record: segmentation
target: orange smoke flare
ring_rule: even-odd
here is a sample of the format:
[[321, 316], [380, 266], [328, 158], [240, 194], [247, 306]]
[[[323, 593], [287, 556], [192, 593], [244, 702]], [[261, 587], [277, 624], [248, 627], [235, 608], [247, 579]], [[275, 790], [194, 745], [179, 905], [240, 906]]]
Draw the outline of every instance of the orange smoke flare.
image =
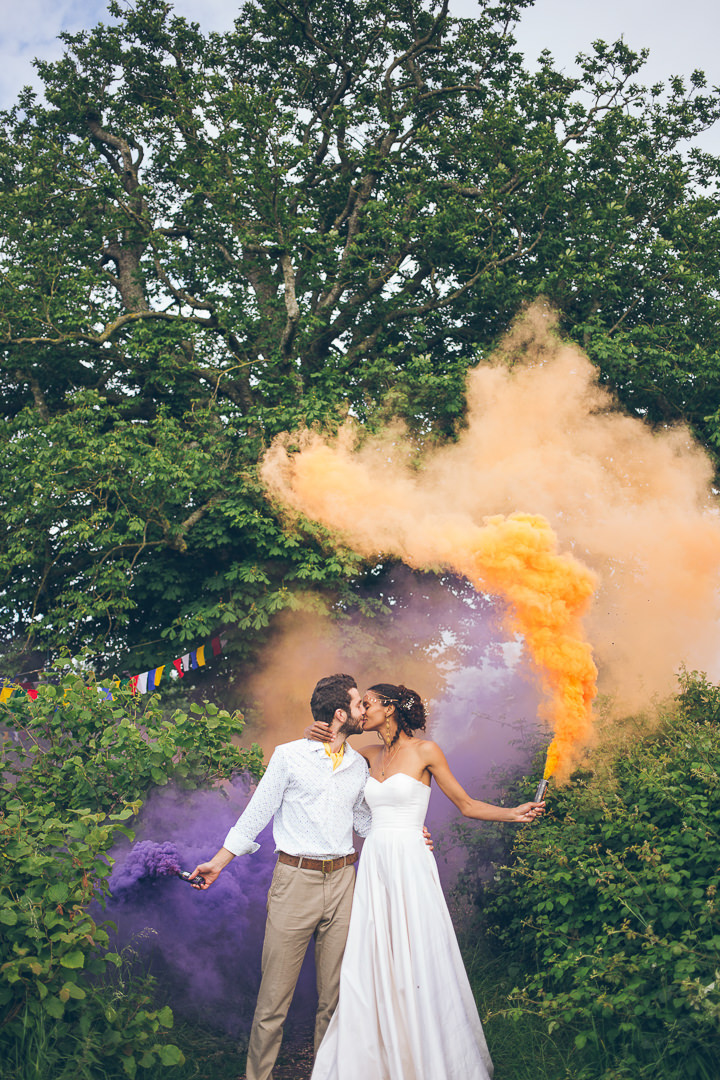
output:
[[597, 669], [593, 661], [591, 649], [583, 634], [581, 619], [588, 607], [595, 588], [595, 576], [574, 557], [557, 553], [556, 538], [547, 521], [539, 515], [514, 514], [507, 518], [499, 517], [489, 518], [484, 528], [480, 528], [471, 566], [458, 565], [457, 569], [471, 580], [475, 588], [506, 598], [510, 604], [507, 620], [510, 629], [522, 636], [529, 654], [541, 674], [546, 696], [539, 713], [555, 733], [549, 748], [544, 778], [554, 776], [561, 781], [566, 780], [583, 747], [589, 744], [592, 731], [592, 704], [596, 694]]
[[509, 603], [507, 621], [509, 632], [520, 634], [541, 675], [545, 699], [540, 712], [555, 734], [548, 752], [547, 776], [554, 775], [561, 782], [567, 779], [591, 733], [597, 671], [580, 623], [594, 592], [595, 576], [572, 555], [558, 554], [556, 537], [547, 520], [541, 516], [517, 513], [507, 516], [493, 516], [479, 526], [466, 514], [445, 509], [424, 487], [422, 476], [405, 467], [392, 466], [386, 456], [355, 454], [340, 439], [333, 447], [310, 435], [300, 453], [289, 455], [280, 442], [273, 447], [263, 464], [263, 477], [270, 490], [287, 504], [342, 534], [349, 545], [369, 557], [391, 552], [416, 569], [446, 568], [467, 577], [477, 590], [502, 597]]

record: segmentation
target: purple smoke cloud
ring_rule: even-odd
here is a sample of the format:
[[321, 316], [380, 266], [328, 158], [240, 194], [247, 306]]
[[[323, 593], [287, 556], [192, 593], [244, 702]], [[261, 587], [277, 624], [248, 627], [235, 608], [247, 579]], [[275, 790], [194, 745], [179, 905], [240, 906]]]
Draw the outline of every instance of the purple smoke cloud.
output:
[[[243, 778], [222, 789], [187, 792], [168, 787], [154, 790], [143, 807], [136, 828], [136, 843], [126, 843], [113, 850], [114, 866], [105, 916], [117, 925], [113, 943], [118, 948], [130, 947], [157, 980], [159, 996], [170, 1003], [177, 1015], [236, 1035], [249, 1030], [259, 983], [266, 896], [275, 861], [271, 826], [258, 837], [261, 847], [256, 854], [236, 859], [207, 891], [194, 890], [174, 875], [179, 868], [188, 870], [213, 855], [246, 805], [252, 788]], [[297, 989], [288, 1031], [310, 1024], [315, 1007], [312, 967], [308, 961]]]

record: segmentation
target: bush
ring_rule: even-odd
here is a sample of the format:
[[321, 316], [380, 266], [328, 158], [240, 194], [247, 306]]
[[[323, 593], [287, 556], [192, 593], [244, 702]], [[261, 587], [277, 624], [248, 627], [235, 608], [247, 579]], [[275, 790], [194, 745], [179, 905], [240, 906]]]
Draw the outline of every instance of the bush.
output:
[[19, 1061], [19, 1047], [42, 1046], [49, 1076], [97, 1076], [98, 1062], [103, 1061], [103, 1075], [135, 1075], [138, 1066], [181, 1063], [183, 1054], [164, 1038], [173, 1021], [171, 1009], [154, 1010], [144, 984], [111, 982], [111, 972], [122, 967], [122, 957], [108, 949], [108, 933], [88, 913], [92, 901], [103, 903], [112, 866], [108, 852], [122, 835], [132, 837], [129, 825], [149, 787], [171, 781], [190, 787], [211, 783], [246, 770], [260, 776], [263, 761], [259, 747], [239, 751], [231, 742], [243, 729], [242, 718], [212, 706], [191, 705], [189, 714], [179, 710], [167, 718], [156, 695], [139, 698], [123, 692], [106, 701], [96, 687], [72, 672], [57, 686], [44, 686], [35, 701], [15, 698], [3, 707], [4, 734], [2, 740], [4, 791], [0, 817], [0, 926], [0, 1055], [3, 1061]]
[[667, 709], [658, 728], [628, 742], [608, 760], [600, 756], [594, 769], [574, 776], [571, 786], [552, 793], [545, 820], [516, 834], [510, 865], [497, 870], [493, 880], [482, 889], [481, 904], [486, 930], [522, 977], [512, 996], [516, 1010], [536, 1010], [552, 1029], [572, 1031], [580, 1059], [585, 1058], [588, 1076], [633, 1077], [655, 1075], [693, 1077], [715, 1076], [713, 1063], [720, 1057], [720, 922], [717, 893], [720, 882], [720, 729], [714, 723], [720, 691], [696, 673], [685, 675], [678, 709]]

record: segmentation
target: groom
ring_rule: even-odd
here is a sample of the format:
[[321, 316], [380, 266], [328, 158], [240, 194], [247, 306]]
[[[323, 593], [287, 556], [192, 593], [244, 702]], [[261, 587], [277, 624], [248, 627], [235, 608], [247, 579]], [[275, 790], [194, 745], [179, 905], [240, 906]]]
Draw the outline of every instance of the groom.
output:
[[366, 760], [346, 743], [347, 736], [362, 732], [365, 711], [355, 680], [349, 675], [337, 674], [319, 680], [310, 699], [313, 719], [330, 725], [333, 738], [329, 744], [302, 739], [277, 746], [249, 803], [213, 859], [194, 868], [191, 877], [202, 875], [207, 889], [233, 857], [257, 851], [255, 838], [273, 817], [273, 832], [278, 858], [268, 895], [267, 918], [262, 957], [262, 977], [248, 1047], [246, 1080], [269, 1080], [280, 1048], [284, 1024], [310, 937], [314, 937], [318, 995], [314, 1042], [316, 1052], [337, 1004], [341, 963], [347, 936], [355, 877], [352, 866], [359, 858], [353, 847], [353, 828], [361, 837], [368, 834], [372, 817], [363, 797], [368, 771]]

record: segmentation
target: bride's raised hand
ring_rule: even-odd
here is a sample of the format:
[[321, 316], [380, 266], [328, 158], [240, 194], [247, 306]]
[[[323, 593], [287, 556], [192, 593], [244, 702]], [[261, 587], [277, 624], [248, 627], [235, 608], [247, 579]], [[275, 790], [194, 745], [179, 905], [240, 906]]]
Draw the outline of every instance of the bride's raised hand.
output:
[[520, 822], [528, 822], [532, 821], [537, 817], [543, 814], [545, 809], [545, 801], [540, 802], [531, 802], [525, 803], [511, 809], [512, 816], [509, 820]]

